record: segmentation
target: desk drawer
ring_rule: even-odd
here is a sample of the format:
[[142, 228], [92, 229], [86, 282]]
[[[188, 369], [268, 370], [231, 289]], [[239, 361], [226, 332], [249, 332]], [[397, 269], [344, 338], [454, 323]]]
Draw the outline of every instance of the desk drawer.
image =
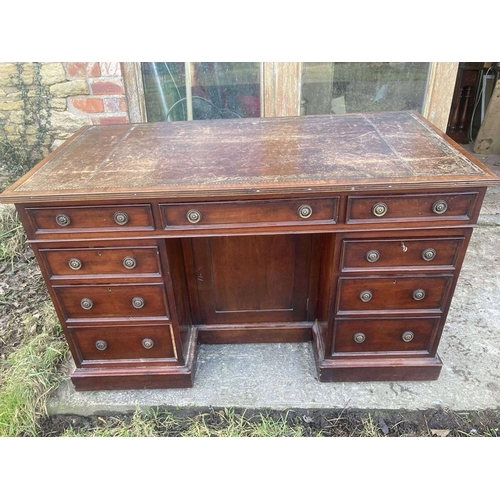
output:
[[401, 318], [395, 319], [377, 318], [375, 319], [336, 319], [334, 330], [333, 354], [338, 353], [352, 353], [390, 351], [428, 351], [430, 347], [430, 342], [440, 318]]
[[127, 326], [91, 327], [79, 327], [69, 328], [83, 360], [106, 360], [159, 359], [177, 359], [177, 354], [171, 325], [139, 326]]
[[191, 203], [173, 204], [161, 204], [161, 212], [165, 229], [184, 226], [195, 228], [200, 227], [242, 225], [250, 225], [255, 226], [272, 224], [281, 225], [303, 225], [321, 223], [335, 224], [337, 220], [338, 206], [338, 198], [297, 199], [291, 200], [271, 200], [232, 202]]
[[467, 193], [410, 194], [389, 196], [350, 196], [348, 199], [346, 219], [347, 223], [382, 223], [390, 221], [420, 221], [459, 220], [467, 221], [471, 219], [478, 194], [476, 191]]
[[149, 204], [115, 205], [91, 206], [68, 206], [44, 208], [27, 208], [26, 211], [34, 229], [35, 233], [61, 233], [103, 231], [146, 231], [154, 229], [154, 225], [151, 207]]
[[82, 248], [40, 249], [40, 253], [46, 262], [51, 278], [98, 277], [111, 276], [115, 277], [146, 276], [157, 277], [161, 276], [158, 246], [139, 246], [130, 247]]
[[164, 286], [160, 284], [138, 284], [134, 285], [110, 284], [106, 285], [58, 285], [52, 286], [55, 292], [68, 321], [86, 319], [95, 320], [117, 318], [152, 317], [159, 317], [168, 318], [168, 309]]
[[379, 277], [339, 278], [338, 295], [338, 310], [340, 314], [349, 312], [366, 313], [373, 311], [424, 310], [433, 310], [441, 313], [448, 290], [453, 279], [453, 275], [440, 275], [438, 276], [409, 276]]
[[413, 267], [442, 267], [454, 269], [461, 246], [465, 239], [462, 235], [457, 237], [418, 238], [348, 239], [343, 240], [340, 269], [344, 271], [351, 271], [373, 269], [397, 269]]

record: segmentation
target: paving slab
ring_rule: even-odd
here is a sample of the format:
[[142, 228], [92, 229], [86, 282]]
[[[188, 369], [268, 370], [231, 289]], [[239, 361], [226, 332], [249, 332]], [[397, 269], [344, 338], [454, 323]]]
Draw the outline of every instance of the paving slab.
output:
[[500, 310], [498, 303], [500, 296], [500, 224], [482, 224], [474, 231], [461, 273], [438, 351], [444, 364], [440, 377], [437, 381], [329, 383], [321, 383], [317, 381], [311, 343], [279, 344], [209, 345], [199, 346], [198, 363], [194, 387], [189, 389], [169, 389], [75, 392], [69, 380], [64, 382], [48, 403], [49, 414], [95, 415], [132, 413], [137, 409], [145, 410], [159, 408], [171, 411], [229, 407], [261, 410], [310, 409], [363, 409], [404, 410], [447, 409], [461, 411], [471, 411], [500, 408]]

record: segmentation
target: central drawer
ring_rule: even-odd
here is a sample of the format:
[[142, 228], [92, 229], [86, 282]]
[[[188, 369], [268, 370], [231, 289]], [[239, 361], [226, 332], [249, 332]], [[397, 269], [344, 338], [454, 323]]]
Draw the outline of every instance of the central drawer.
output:
[[453, 275], [421, 276], [416, 276], [368, 277], [340, 277], [338, 283], [338, 296], [337, 309], [339, 314], [354, 313], [360, 314], [376, 311], [430, 310], [441, 313], [449, 289], [453, 279]]
[[160, 204], [163, 225], [165, 229], [176, 227], [189, 227], [232, 226], [251, 225], [255, 226], [272, 224], [281, 225], [298, 225], [322, 223], [334, 224], [337, 220], [339, 197], [332, 198], [244, 201], [197, 203]]
[[161, 317], [165, 319], [169, 316], [165, 292], [163, 284], [108, 284], [106, 285], [54, 285], [53, 288], [65, 315], [67, 321], [87, 319], [92, 320], [122, 318], [130, 319], [148, 317]]

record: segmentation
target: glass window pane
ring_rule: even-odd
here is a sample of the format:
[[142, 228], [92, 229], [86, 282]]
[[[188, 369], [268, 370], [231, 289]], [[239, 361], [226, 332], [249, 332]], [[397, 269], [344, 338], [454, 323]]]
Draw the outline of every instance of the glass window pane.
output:
[[422, 111], [430, 63], [424, 62], [379, 62], [365, 63], [337, 62], [309, 63], [302, 63], [302, 99], [301, 104], [302, 114], [330, 114], [381, 111], [415, 110]]
[[141, 63], [148, 121], [165, 121], [254, 117], [260, 116], [260, 62], [208, 62], [184, 63], [154, 62], [156, 63]]

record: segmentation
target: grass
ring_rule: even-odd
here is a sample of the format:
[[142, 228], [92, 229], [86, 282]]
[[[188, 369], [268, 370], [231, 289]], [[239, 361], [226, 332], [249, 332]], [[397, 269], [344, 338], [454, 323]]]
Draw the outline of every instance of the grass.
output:
[[27, 249], [26, 242], [26, 235], [13, 205], [0, 205], [0, 263], [12, 265], [16, 259], [22, 258]]
[[0, 436], [37, 436], [39, 431], [39, 422], [41, 418], [46, 416], [46, 403], [47, 397], [57, 386], [64, 376], [57, 370], [61, 363], [66, 356], [68, 349], [61, 335], [61, 329], [51, 303], [47, 301], [38, 313], [29, 313], [24, 316], [24, 328], [31, 333], [23, 343], [9, 357], [2, 370], [3, 380], [0, 395]]

